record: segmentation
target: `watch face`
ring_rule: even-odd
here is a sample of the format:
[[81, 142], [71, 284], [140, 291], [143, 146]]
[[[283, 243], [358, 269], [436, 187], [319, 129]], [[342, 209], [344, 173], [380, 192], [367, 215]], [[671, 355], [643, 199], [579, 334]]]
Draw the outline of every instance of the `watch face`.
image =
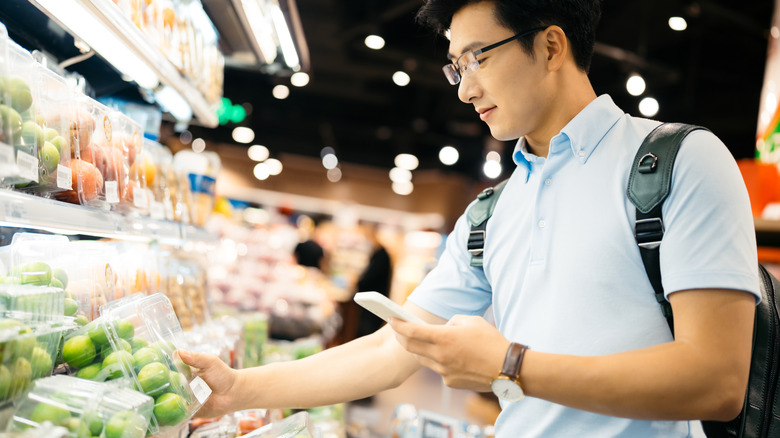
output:
[[494, 394], [500, 399], [513, 402], [518, 401], [524, 398], [524, 393], [520, 385], [508, 378], [498, 378], [492, 381], [491, 387]]

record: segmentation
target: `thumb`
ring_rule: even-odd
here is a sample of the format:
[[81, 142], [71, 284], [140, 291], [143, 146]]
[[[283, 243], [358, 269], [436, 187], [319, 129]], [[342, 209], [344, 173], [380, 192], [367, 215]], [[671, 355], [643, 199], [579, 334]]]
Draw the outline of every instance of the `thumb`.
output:
[[206, 368], [212, 363], [212, 356], [204, 354], [185, 350], [177, 350], [179, 356], [185, 364], [197, 368], [201, 369]]

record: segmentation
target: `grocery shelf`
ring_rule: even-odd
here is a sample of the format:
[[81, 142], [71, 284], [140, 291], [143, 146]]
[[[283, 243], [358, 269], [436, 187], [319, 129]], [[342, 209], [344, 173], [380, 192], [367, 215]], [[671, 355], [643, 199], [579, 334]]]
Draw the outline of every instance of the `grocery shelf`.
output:
[[[100, 22], [115, 35], [147, 65], [158, 77], [161, 84], [169, 86], [179, 93], [190, 105], [194, 116], [203, 126], [212, 128], [218, 125], [216, 110], [208, 102], [192, 81], [184, 77], [166, 56], [147, 39], [141, 30], [110, 0], [73, 0], [91, 13]], [[80, 34], [78, 29], [68, 29], [58, 18], [54, 12], [47, 9], [45, 2], [32, 0], [32, 3], [76, 37]]]
[[127, 240], [152, 241], [176, 245], [191, 241], [197, 241], [211, 243], [217, 240], [216, 236], [201, 228], [176, 222], [155, 220], [145, 217], [121, 214], [62, 202], [8, 190], [0, 190], [0, 226], [28, 228], [68, 235], [86, 235]]

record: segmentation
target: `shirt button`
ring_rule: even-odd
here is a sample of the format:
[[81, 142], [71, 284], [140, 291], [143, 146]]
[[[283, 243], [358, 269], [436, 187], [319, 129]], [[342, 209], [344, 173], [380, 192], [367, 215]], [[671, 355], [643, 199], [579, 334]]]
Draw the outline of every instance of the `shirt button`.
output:
[[546, 179], [545, 181], [545, 185], [548, 186], [550, 186], [552, 184], [552, 180], [550, 179]]
[[578, 154], [580, 157], [584, 157], [585, 156], [585, 152], [584, 150], [580, 150]]
[[539, 228], [545, 228], [546, 226], [546, 222], [544, 220], [540, 220], [538, 223]]

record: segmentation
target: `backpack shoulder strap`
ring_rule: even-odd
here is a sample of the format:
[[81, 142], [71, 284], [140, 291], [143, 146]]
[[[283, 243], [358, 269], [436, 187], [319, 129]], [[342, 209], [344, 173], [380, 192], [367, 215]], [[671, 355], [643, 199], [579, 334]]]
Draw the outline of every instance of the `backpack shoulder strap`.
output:
[[700, 129], [707, 129], [698, 126], [675, 123], [668, 123], [660, 125], [648, 134], [636, 154], [630, 172], [627, 195], [636, 208], [635, 236], [648, 277], [654, 289], [656, 298], [673, 331], [673, 323], [671, 305], [665, 298], [661, 279], [659, 246], [664, 233], [664, 227], [662, 215], [662, 206], [670, 191], [673, 167], [676, 156], [683, 139], [691, 132]]
[[467, 211], [467, 216], [471, 229], [468, 237], [467, 248], [471, 255], [471, 260], [470, 265], [476, 267], [482, 267], [485, 239], [485, 233], [488, 220], [492, 215], [499, 197], [508, 180], [508, 178], [493, 187], [489, 187], [483, 190], [477, 197], [477, 202]]

